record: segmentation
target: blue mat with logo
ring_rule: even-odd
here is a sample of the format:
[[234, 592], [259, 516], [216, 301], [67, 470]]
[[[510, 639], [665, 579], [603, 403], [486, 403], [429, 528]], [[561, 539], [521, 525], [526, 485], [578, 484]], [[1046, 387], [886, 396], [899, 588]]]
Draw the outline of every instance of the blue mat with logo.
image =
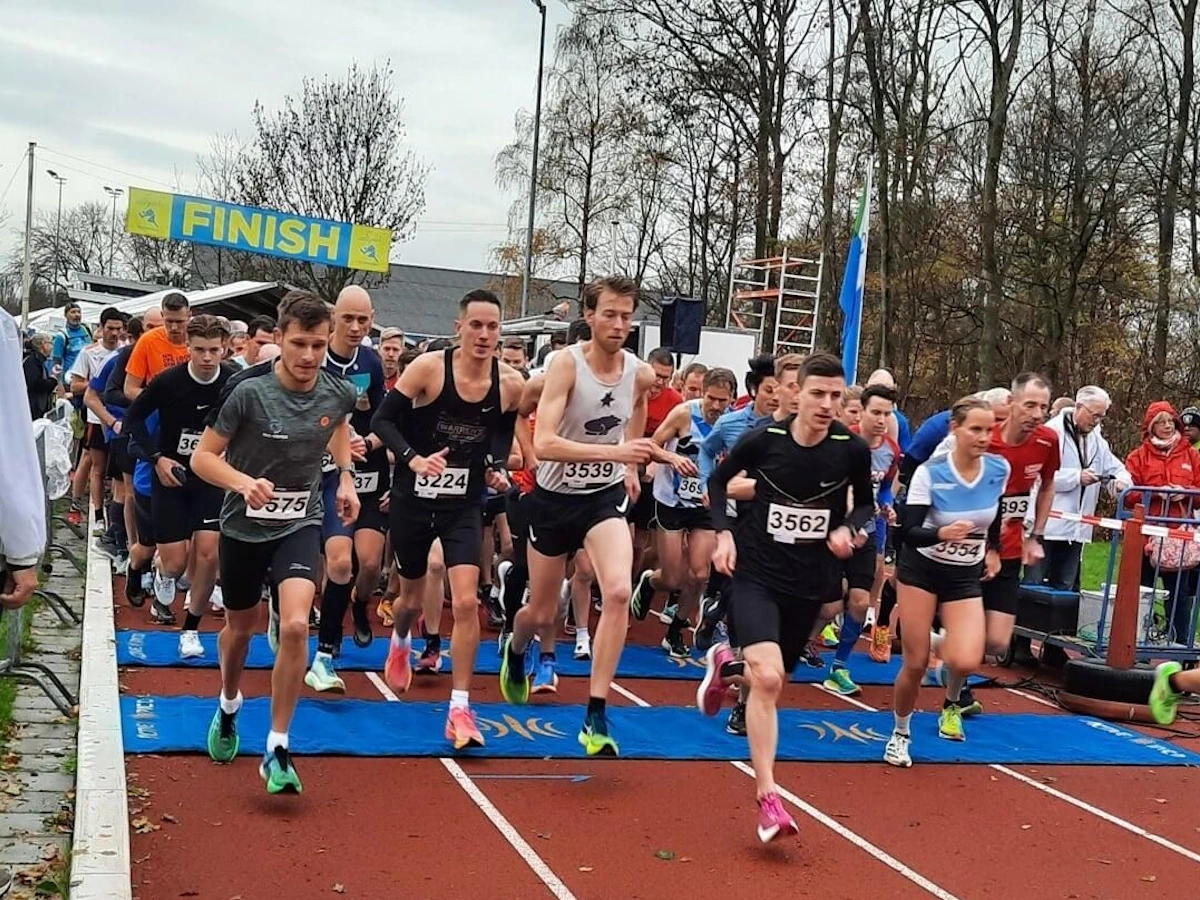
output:
[[[140, 631], [125, 630], [116, 632], [117, 660], [119, 666], [217, 668], [216, 632], [200, 634], [205, 653], [203, 658], [184, 660], [178, 656], [178, 631]], [[699, 680], [704, 676], [704, 658], [694, 651], [688, 660], [671, 659], [662, 648], [628, 643], [621, 657], [616, 678]], [[377, 636], [369, 648], [358, 648], [349, 637], [344, 638], [336, 667], [341, 672], [383, 671], [389, 639]], [[892, 685], [902, 662], [898, 654], [887, 664], [872, 663], [865, 652], [855, 652], [851, 657], [848, 667], [852, 678], [860, 685]], [[572, 659], [572, 644], [565, 641], [557, 644], [557, 672], [564, 677], [587, 677], [590, 673], [590, 661]], [[264, 635], [255, 635], [251, 640], [246, 663], [247, 669], [271, 669], [275, 660]], [[479, 648], [475, 669], [476, 674], [498, 674], [500, 661], [495, 641], [484, 638]], [[800, 664], [791, 680], [800, 683], [820, 683], [826, 671]], [[442, 672], [450, 672], [449, 641], [443, 638]], [[309, 660], [316, 652], [316, 637], [309, 638]], [[987, 680], [972, 675], [972, 684]], [[827, 663], [832, 657], [831, 649], [823, 655]]]
[[[1099, 720], [1068, 715], [990, 714], [968, 721], [966, 742], [939, 740], [935, 713], [915, 713], [912, 724], [912, 755], [918, 763], [1113, 765], [1136, 766], [1200, 765], [1200, 755], [1156, 738]], [[290, 734], [290, 747], [296, 755], [403, 756], [446, 756], [451, 750], [442, 733], [447, 707], [443, 703], [300, 699]], [[609, 726], [624, 759], [703, 760], [748, 759], [746, 740], [724, 732], [724, 714], [705, 719], [694, 707], [608, 707]], [[834, 762], [879, 762], [893, 723], [891, 712], [779, 710], [779, 760]], [[483, 703], [473, 708], [487, 747], [467, 753], [484, 758], [583, 758], [576, 736], [585, 710], [582, 706], [533, 703], [522, 707]], [[207, 727], [216, 708], [216, 698], [125, 696], [120, 698], [125, 752], [130, 753], [205, 753]], [[238, 720], [242, 755], [262, 754], [269, 725], [269, 698], [246, 699]]]

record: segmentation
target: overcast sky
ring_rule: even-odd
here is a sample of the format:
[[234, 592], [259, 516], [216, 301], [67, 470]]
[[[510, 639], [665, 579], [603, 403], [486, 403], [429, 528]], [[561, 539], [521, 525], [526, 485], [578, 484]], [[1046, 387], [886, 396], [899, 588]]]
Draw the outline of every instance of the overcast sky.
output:
[[[504, 225], [511, 200], [495, 186], [493, 156], [512, 136], [515, 113], [534, 106], [538, 42], [538, 13], [530, 0], [194, 0], [184, 3], [139, 0], [0, 0], [0, 195], [18, 170], [2, 202], [10, 217], [0, 240], [0, 253], [7, 258], [25, 218], [25, 149], [31, 139], [46, 149], [36, 159], [35, 207], [54, 210], [58, 188], [44, 170], [51, 167], [68, 179], [63, 191], [63, 206], [105, 198], [104, 185], [168, 189], [177, 179], [187, 190], [194, 187], [197, 157], [219, 131], [250, 135], [250, 113], [256, 99], [275, 109], [289, 92], [298, 94], [303, 76], [342, 75], [352, 60], [365, 64], [390, 57], [405, 106], [410, 147], [432, 167], [426, 186], [426, 209], [413, 240], [400, 246], [392, 259], [414, 264], [487, 269], [489, 247], [506, 237]], [[560, 0], [548, 0], [547, 56], [556, 29], [570, 18]]]

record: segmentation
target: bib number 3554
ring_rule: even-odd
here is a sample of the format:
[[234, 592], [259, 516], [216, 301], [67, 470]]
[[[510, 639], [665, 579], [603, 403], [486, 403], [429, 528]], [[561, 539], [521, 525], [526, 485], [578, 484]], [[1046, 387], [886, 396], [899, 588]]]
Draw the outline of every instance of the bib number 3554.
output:
[[790, 544], [800, 541], [823, 540], [829, 536], [830, 510], [801, 508], [772, 503], [768, 508], [766, 530], [776, 542]]

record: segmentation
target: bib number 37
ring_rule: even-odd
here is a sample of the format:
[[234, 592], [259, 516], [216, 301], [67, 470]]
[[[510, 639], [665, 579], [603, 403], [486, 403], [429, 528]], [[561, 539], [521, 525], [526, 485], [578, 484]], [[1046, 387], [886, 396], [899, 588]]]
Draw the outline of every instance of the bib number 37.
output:
[[829, 536], [830, 510], [792, 507], [780, 504], [771, 503], [768, 508], [766, 530], [776, 542], [790, 544], [800, 541], [823, 540]]

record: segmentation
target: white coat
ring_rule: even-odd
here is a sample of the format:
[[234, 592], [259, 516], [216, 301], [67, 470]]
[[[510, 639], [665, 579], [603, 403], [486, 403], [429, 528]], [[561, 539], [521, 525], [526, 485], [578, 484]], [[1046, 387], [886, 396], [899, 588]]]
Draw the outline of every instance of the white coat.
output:
[[[1067, 422], [1073, 422], [1073, 408], [1068, 408], [1045, 423], [1059, 439], [1060, 466], [1054, 477], [1055, 496], [1052, 506], [1052, 511], [1094, 516], [1103, 482], [1097, 482], [1082, 488], [1080, 483], [1081, 471], [1089, 469], [1098, 476], [1113, 476], [1113, 484], [1123, 488], [1131, 484], [1131, 478], [1121, 459], [1114, 455], [1099, 426], [1086, 435], [1079, 435]], [[1086, 543], [1092, 540], [1093, 527], [1079, 522], [1051, 517], [1046, 523], [1044, 540]], [[1031, 496], [1030, 511], [1035, 506]]]

